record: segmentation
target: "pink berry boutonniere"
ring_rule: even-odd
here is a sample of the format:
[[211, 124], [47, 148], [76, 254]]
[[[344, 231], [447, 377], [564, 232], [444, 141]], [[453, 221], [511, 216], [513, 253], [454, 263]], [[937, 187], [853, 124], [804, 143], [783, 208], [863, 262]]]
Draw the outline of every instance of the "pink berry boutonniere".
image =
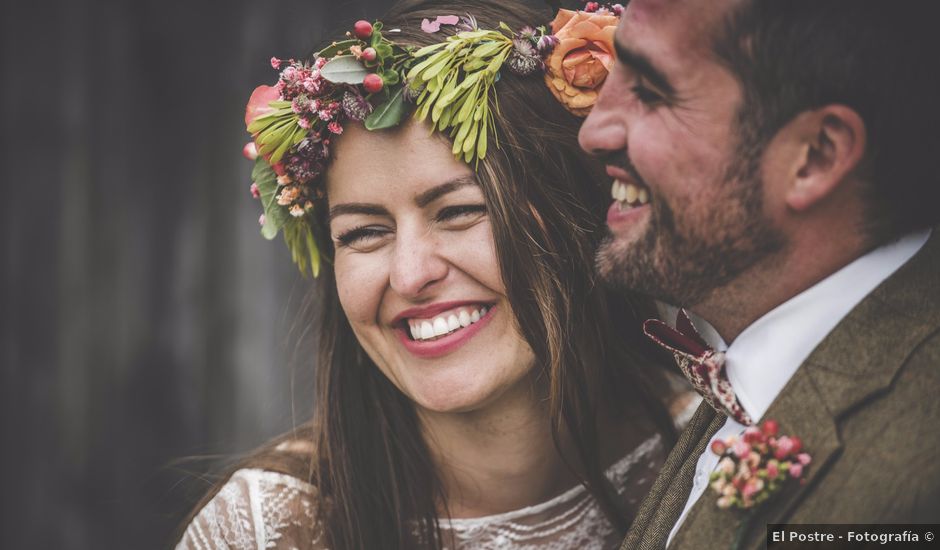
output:
[[811, 456], [802, 450], [802, 441], [796, 436], [778, 436], [778, 422], [767, 419], [761, 426], [749, 426], [741, 436], [732, 436], [725, 440], [715, 440], [711, 446], [711, 451], [721, 457], [717, 469], [710, 475], [710, 486], [719, 496], [716, 504], [721, 508], [751, 509], [768, 499], [782, 488], [789, 479], [801, 480], [807, 467], [811, 462]]

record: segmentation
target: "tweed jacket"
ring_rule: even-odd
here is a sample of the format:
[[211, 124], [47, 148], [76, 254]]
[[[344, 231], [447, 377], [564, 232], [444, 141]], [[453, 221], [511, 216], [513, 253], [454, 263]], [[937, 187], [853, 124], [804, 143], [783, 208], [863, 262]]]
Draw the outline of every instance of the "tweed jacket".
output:
[[[771, 405], [764, 417], [778, 420], [781, 433], [798, 435], [813, 459], [802, 484], [793, 482], [760, 506], [746, 527], [742, 548], [765, 548], [767, 523], [940, 523], [940, 232], [936, 229], [919, 252], [857, 305], [810, 354]], [[622, 544], [622, 549], [662, 549], [690, 493], [697, 460], [726, 418], [703, 402], [673, 449]], [[668, 549], [729, 549], [746, 513], [716, 506], [717, 495], [709, 488], [691, 509]]]

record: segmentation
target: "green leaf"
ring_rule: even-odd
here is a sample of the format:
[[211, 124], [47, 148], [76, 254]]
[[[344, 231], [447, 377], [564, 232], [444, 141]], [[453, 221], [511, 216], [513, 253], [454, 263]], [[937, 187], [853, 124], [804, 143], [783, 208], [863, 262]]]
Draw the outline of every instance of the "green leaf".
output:
[[342, 83], [354, 85], [362, 84], [365, 77], [369, 72], [353, 55], [344, 55], [335, 57], [325, 64], [320, 71], [321, 76], [327, 80], [334, 83]]
[[403, 97], [403, 87], [399, 86], [388, 100], [380, 105], [364, 120], [364, 124], [367, 130], [374, 130], [392, 127], [398, 125], [403, 117], [405, 112], [405, 105]]
[[252, 180], [258, 187], [265, 217], [265, 222], [261, 230], [262, 235], [269, 240], [275, 238], [278, 232], [290, 218], [286, 208], [278, 205], [275, 197], [277, 193], [277, 176], [272, 167], [261, 157], [257, 157], [252, 173]]
[[375, 46], [374, 47], [379, 58], [384, 59], [393, 56], [393, 50], [391, 46], [387, 44], [383, 43]]
[[320, 57], [327, 58], [332, 57], [339, 51], [348, 49], [349, 47], [360, 43], [359, 39], [350, 39], [332, 43], [332, 44], [315, 53], [315, 57]]
[[484, 58], [492, 56], [502, 48], [508, 45], [504, 42], [488, 42], [482, 44], [474, 49], [471, 55], [478, 58]]
[[446, 42], [441, 42], [423, 47], [418, 50], [414, 52], [413, 57], [418, 58], [423, 57], [429, 54], [446, 45]]
[[373, 48], [377, 48], [382, 41], [382, 33], [377, 30], [373, 27], [373, 32], [371, 38], [370, 44]]
[[387, 86], [391, 86], [400, 83], [400, 76], [398, 72], [394, 70], [390, 70], [385, 72], [381, 75], [384, 83]]

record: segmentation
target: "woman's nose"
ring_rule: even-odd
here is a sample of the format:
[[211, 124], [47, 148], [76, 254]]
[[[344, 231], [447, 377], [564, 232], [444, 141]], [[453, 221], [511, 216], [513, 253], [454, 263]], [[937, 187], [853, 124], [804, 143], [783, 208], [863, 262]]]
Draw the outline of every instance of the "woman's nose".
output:
[[421, 231], [414, 231], [404, 234], [400, 232], [396, 239], [394, 252], [391, 259], [390, 274], [390, 284], [393, 290], [408, 299], [418, 300], [426, 296], [436, 283], [444, 279], [448, 272], [448, 263], [444, 257], [440, 242], [433, 233], [425, 228]]

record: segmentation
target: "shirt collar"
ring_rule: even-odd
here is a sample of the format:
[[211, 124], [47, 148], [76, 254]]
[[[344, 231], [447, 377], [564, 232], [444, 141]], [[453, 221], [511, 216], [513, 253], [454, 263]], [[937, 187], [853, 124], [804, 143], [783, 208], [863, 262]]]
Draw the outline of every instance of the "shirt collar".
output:
[[[911, 234], [867, 253], [816, 284], [771, 310], [749, 326], [726, 348], [726, 366], [728, 377], [742, 406], [753, 420], [760, 419], [773, 401], [802, 363], [818, 345], [859, 302], [912, 257], [929, 240], [931, 229]], [[718, 344], [715, 349], [723, 349], [724, 342], [703, 330], [702, 333], [710, 343]]]

